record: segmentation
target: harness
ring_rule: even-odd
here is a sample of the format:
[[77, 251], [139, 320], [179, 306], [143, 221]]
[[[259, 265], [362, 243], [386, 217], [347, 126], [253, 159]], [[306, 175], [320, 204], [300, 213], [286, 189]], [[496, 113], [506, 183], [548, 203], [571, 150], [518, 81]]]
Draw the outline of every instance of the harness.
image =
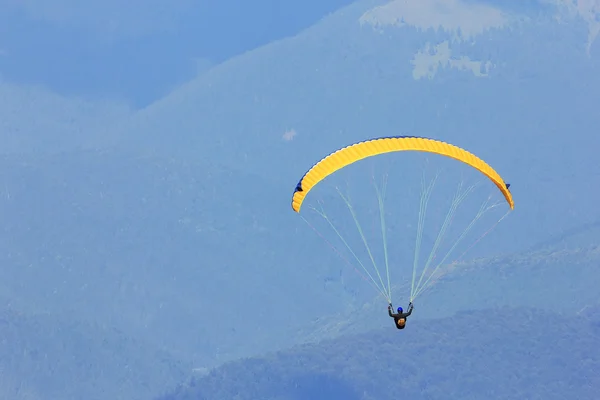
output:
[[399, 329], [403, 329], [405, 328], [406, 320], [405, 318], [397, 318], [396, 320], [395, 318], [396, 326]]

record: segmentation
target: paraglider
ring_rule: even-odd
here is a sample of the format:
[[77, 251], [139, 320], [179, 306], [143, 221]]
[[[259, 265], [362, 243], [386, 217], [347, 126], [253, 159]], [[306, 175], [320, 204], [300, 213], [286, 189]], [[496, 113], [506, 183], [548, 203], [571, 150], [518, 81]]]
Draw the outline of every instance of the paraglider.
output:
[[390, 303], [388, 306], [388, 312], [389, 316], [393, 318], [397, 329], [404, 329], [406, 324], [406, 319], [411, 315], [414, 307], [411, 301], [409, 304], [408, 311], [404, 314], [402, 307], [398, 307], [397, 314], [392, 313], [393, 305]]
[[[479, 157], [457, 146], [441, 141], [428, 138], [412, 136], [394, 136], [377, 138], [363, 141], [342, 148], [326, 156], [311, 167], [298, 182], [293, 193], [291, 204], [292, 208], [296, 213], [300, 213], [308, 193], [327, 177], [348, 166], [364, 159], [388, 153], [411, 151], [436, 154], [459, 161], [478, 171], [496, 186], [510, 210], [496, 224], [502, 220], [508, 213], [514, 209], [514, 201], [509, 186], [494, 169]], [[392, 313], [391, 289], [385, 224], [383, 206], [383, 200], [378, 192], [384, 253], [388, 283], [386, 288], [381, 275], [377, 270], [379, 282], [370, 274], [361, 262], [357, 260], [381, 295], [385, 297], [389, 304], [388, 309], [389, 316], [393, 318], [398, 329], [405, 329], [406, 319], [413, 312], [413, 300], [431, 284], [435, 273], [473, 224], [483, 213], [499, 204], [488, 207], [483, 205], [474, 219], [447, 254], [440, 262], [428, 278], [424, 280], [425, 272], [435, 258], [434, 254], [438, 248], [441, 236], [453, 219], [451, 213], [455, 211], [463, 197], [453, 200], [452, 208], [447, 217], [434, 244], [434, 248], [426, 264], [420, 279], [416, 283], [416, 267], [418, 263], [418, 252], [422, 235], [422, 225], [421, 215], [427, 202], [422, 199], [419, 220], [409, 306], [405, 314], [400, 306], [397, 313]], [[377, 269], [374, 259], [355, 214], [354, 209], [346, 198], [340, 193], [348, 207], [360, 233], [374, 267]], [[327, 221], [355, 258], [356, 254], [350, 247], [348, 243], [324, 212], [314, 210]], [[426, 188], [421, 196], [427, 197], [431, 188]]]

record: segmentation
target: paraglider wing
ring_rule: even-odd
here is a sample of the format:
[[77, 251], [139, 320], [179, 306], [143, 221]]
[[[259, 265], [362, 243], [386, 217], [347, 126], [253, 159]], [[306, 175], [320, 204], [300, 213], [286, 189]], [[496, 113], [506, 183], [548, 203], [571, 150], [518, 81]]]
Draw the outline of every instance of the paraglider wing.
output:
[[335, 151], [318, 162], [301, 178], [297, 185], [292, 198], [292, 207], [294, 211], [299, 213], [303, 202], [309, 191], [322, 180], [333, 173], [357, 161], [380, 154], [399, 151], [420, 151], [434, 153], [458, 160], [478, 170], [490, 179], [498, 188], [504, 196], [511, 209], [514, 209], [514, 202], [509, 187], [495, 170], [485, 162], [471, 153], [454, 145], [433, 139], [411, 136], [398, 136], [394, 137], [386, 137], [373, 139], [356, 143]]

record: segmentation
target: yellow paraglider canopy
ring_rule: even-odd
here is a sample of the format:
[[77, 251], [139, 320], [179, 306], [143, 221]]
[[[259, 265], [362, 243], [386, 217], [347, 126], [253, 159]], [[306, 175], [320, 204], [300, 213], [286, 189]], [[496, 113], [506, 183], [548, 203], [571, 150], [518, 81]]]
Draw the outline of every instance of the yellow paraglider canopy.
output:
[[458, 160], [478, 170], [490, 179], [503, 194], [511, 209], [514, 209], [514, 202], [508, 186], [497, 172], [485, 162], [471, 153], [454, 145], [428, 138], [409, 136], [397, 136], [395, 137], [386, 137], [373, 139], [356, 143], [333, 152], [315, 164], [299, 181], [293, 194], [292, 207], [294, 211], [299, 212], [306, 196], [311, 189], [321, 181], [333, 173], [357, 161], [373, 156], [386, 153], [400, 151], [420, 151], [438, 154]]

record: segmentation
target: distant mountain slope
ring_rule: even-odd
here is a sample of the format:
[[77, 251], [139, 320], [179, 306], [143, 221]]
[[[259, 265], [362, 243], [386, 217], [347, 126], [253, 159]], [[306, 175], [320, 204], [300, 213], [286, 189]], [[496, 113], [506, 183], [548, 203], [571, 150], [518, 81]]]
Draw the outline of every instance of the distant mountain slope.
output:
[[[440, 272], [435, 286], [416, 301], [415, 310], [412, 320], [434, 318], [439, 318], [460, 313], [464, 310], [474, 310], [499, 307], [512, 308], [523, 306], [555, 311], [563, 313], [575, 313], [587, 309], [600, 302], [600, 295], [597, 289], [600, 278], [600, 245], [557, 247], [488, 259], [475, 260], [450, 266]], [[390, 321], [380, 297], [358, 309], [342, 312], [337, 315], [320, 318], [314, 322], [313, 326], [302, 331], [299, 336], [318, 340], [324, 337], [335, 337], [341, 334], [364, 332], [378, 326], [389, 326]], [[398, 288], [398, 294], [402, 293], [406, 296], [397, 299], [398, 305], [406, 305], [407, 288]]]
[[435, 320], [410, 322], [406, 330], [399, 331], [391, 327], [357, 336], [349, 336], [311, 346], [304, 346], [263, 357], [240, 360], [209, 371], [160, 399], [165, 400], [207, 400], [228, 398], [277, 400], [294, 399], [336, 400], [363, 399], [443, 399], [450, 398], [473, 399], [596, 399], [600, 386], [600, 332], [587, 318], [526, 308], [507, 308], [500, 310], [485, 310], [462, 313], [453, 317]]
[[597, 106], [600, 102], [600, 58], [594, 33], [597, 26], [583, 2], [551, 4], [546, 2], [506, 3], [505, 7], [498, 2], [425, 0], [421, 1], [360, 1], [337, 12], [294, 38], [279, 41], [223, 63], [137, 114], [122, 128], [123, 145], [136, 150], [142, 148], [167, 154], [218, 161], [277, 180], [282, 185], [273, 192], [273, 218], [283, 224], [290, 222], [288, 201], [280, 193], [291, 192], [300, 176], [317, 160], [340, 147], [365, 138], [406, 134], [433, 137], [463, 146], [492, 164], [511, 184], [516, 204], [514, 221], [499, 228], [503, 239], [495, 241], [490, 251], [522, 249], [562, 231], [600, 218], [598, 209], [600, 168], [594, 151], [600, 144], [596, 129], [600, 122]]
[[287, 1], [284, 8], [278, 0], [198, 2], [183, 0], [131, 0], [127, 2], [89, 0], [84, 5], [76, 0], [57, 0], [51, 5], [43, 0], [31, 0], [26, 2], [14, 1], [3, 2], [3, 12], [0, 16], [3, 38], [0, 44], [0, 70], [4, 78], [12, 82], [39, 83], [60, 94], [74, 94], [88, 98], [119, 97], [137, 105], [147, 105], [194, 75], [202, 69], [276, 39], [295, 34], [328, 13], [349, 3], [353, 0], [321, 0], [317, 2]]
[[[384, 303], [362, 279], [351, 280], [353, 270], [340, 275], [341, 266], [334, 253], [323, 251], [318, 237], [304, 244], [285, 239], [282, 228], [264, 216], [271, 213], [268, 191], [245, 197], [256, 185], [266, 188], [273, 184], [263, 178], [199, 160], [193, 162], [108, 151], [60, 153], [45, 158], [19, 155], [1, 160], [0, 210], [4, 216], [0, 245], [0, 292], [23, 315], [43, 313], [80, 324], [112, 327], [155, 348], [164, 348], [184, 365], [212, 366], [240, 357], [251, 356], [305, 342], [389, 325]], [[574, 312], [598, 300], [599, 255], [597, 245], [553, 249], [469, 262], [454, 266], [427, 295], [417, 298], [414, 320], [450, 315], [468, 309], [527, 306]], [[408, 292], [398, 287], [394, 292], [394, 302], [405, 303]], [[397, 281], [406, 279], [395, 270]], [[231, 182], [231, 186], [220, 186], [223, 181]]]
[[188, 376], [189, 368], [169, 353], [123, 333], [113, 327], [102, 324], [87, 324], [77, 317], [71, 318], [58, 317], [54, 314], [40, 314], [26, 313], [3, 307], [0, 312], [0, 397], [4, 399], [25, 400], [58, 398], [67, 400], [86, 399], [146, 399], [161, 392], [165, 386], [172, 385]]
[[[223, 64], [134, 116], [115, 131], [110, 111], [106, 120], [93, 111], [83, 124], [94, 137], [118, 139], [109, 150], [55, 152], [50, 155], [15, 154], [0, 160], [0, 209], [4, 222], [0, 235], [0, 294], [24, 315], [46, 315], [86, 326], [112, 326], [152, 350], [164, 348], [184, 365], [208, 368], [241, 357], [253, 356], [310, 340], [314, 341], [391, 325], [381, 298], [372, 303], [374, 292], [333, 254], [290, 209], [290, 196], [298, 179], [318, 158], [353, 141], [381, 135], [412, 134], [435, 137], [461, 145], [490, 161], [511, 183], [517, 209], [481, 248], [481, 254], [494, 257], [461, 265], [418, 301], [410, 324], [471, 309], [528, 306], [573, 313], [598, 302], [598, 231], [593, 225], [600, 220], [597, 163], [600, 77], [590, 10], [578, 8], [511, 2], [500, 8], [491, 1], [416, 2], [362, 1], [342, 10], [294, 38], [277, 42]], [[44, 118], [57, 117], [57, 129], [78, 137], [79, 129], [61, 128], [72, 114], [60, 108], [31, 113], [33, 144], [43, 132]], [[564, 254], [556, 252], [556, 243], [577, 230]], [[103, 330], [85, 329], [81, 336], [96, 343]], [[408, 393], [418, 393], [430, 383], [420, 376], [417, 386], [407, 386]], [[74, 138], [51, 149], [80, 147]], [[86, 380], [74, 382], [72, 390], [87, 391]], [[25, 369], [8, 379], [13, 383], [32, 372]], [[377, 393], [383, 382], [359, 392]], [[406, 302], [404, 292], [398, 292], [393, 301]], [[102, 351], [93, 350], [83, 359], [92, 360]], [[10, 363], [29, 365], [25, 355]], [[134, 358], [146, 350], [124, 350]], [[504, 255], [531, 248], [543, 251]], [[106, 381], [101, 386], [114, 388], [114, 381]], [[48, 320], [39, 326], [54, 328]]]
[[0, 81], [0, 138], [2, 142], [0, 149], [1, 154], [20, 152], [51, 152], [69, 150], [90, 146], [106, 145], [112, 143], [113, 137], [106, 138], [102, 136], [105, 131], [121, 123], [130, 116], [131, 110], [124, 104], [111, 101], [89, 101], [82, 98], [62, 97], [41, 87], [6, 83]]
[[[117, 327], [131, 335], [168, 348], [186, 361], [213, 363], [291, 343], [287, 334], [323, 312], [333, 312], [345, 291], [340, 284], [323, 290], [324, 280], [330, 273], [324, 264], [329, 258], [304, 253], [290, 242], [277, 244], [277, 232], [260, 217], [271, 212], [265, 194], [252, 198], [241, 195], [252, 191], [256, 183], [266, 188], [270, 182], [250, 174], [240, 176], [219, 165], [151, 157], [136, 157], [123, 153], [92, 151], [56, 154], [44, 157], [24, 155], [3, 158], [0, 162], [0, 210], [4, 216], [0, 244], [0, 288], [19, 309], [63, 315], [73, 318]], [[289, 258], [308, 260], [314, 269], [310, 271], [289, 267]], [[290, 323], [285, 309], [295, 303], [296, 321]], [[302, 300], [305, 293], [311, 293], [312, 302]], [[235, 182], [233, 187], [219, 185], [222, 181]], [[278, 333], [273, 337], [263, 335], [268, 330]]]

